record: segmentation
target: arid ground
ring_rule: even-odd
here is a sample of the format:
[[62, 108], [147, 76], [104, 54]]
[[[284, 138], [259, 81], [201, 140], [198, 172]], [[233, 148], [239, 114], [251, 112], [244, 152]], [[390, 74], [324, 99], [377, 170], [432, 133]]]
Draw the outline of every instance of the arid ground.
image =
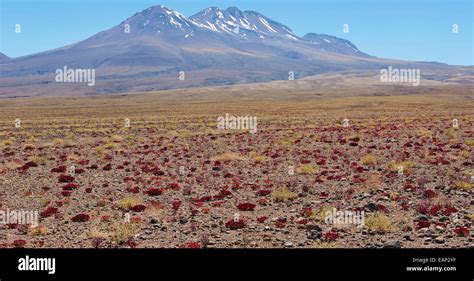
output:
[[[395, 91], [387, 92], [377, 89], [365, 96], [305, 92], [268, 90], [259, 93], [241, 89], [233, 93], [228, 86], [209, 90], [185, 90], [104, 97], [1, 99], [0, 107], [0, 209], [38, 211], [39, 225], [0, 224], [0, 243], [2, 247], [100, 248], [119, 247], [172, 248], [176, 247], [323, 248], [331, 247], [360, 248], [372, 247], [433, 248], [472, 247], [474, 155], [474, 95], [471, 88], [424, 88], [423, 92]], [[258, 118], [258, 131], [254, 134], [244, 130], [217, 130], [217, 118], [227, 113], [236, 116], [254, 116]], [[325, 213], [334, 209], [341, 211], [364, 212], [364, 225], [325, 223]], [[15, 128], [15, 119], [22, 122]]]

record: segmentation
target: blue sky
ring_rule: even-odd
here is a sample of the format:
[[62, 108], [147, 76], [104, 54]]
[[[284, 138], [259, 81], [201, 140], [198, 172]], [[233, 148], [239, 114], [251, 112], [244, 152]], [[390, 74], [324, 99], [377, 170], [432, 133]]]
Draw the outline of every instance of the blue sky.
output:
[[[308, 32], [325, 33], [350, 40], [362, 51], [379, 57], [423, 61], [435, 61], [460, 65], [473, 65], [474, 55], [473, 0], [245, 0], [79, 0], [0, 0], [1, 17], [0, 40], [0, 51], [11, 57], [16, 57], [56, 48], [82, 40], [98, 32], [114, 26], [135, 13], [151, 6], [162, 4], [189, 16], [210, 6], [224, 8], [235, 6], [243, 10], [255, 10], [290, 27], [296, 34], [301, 36]], [[452, 33], [453, 24], [459, 25], [459, 33]], [[21, 33], [15, 33], [15, 24], [21, 24]], [[349, 33], [343, 33], [343, 24], [349, 24]]]

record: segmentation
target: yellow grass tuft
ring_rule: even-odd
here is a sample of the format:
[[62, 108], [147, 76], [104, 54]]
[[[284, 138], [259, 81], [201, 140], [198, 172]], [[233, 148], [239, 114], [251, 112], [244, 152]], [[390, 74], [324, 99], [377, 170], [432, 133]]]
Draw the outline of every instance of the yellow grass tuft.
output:
[[111, 236], [113, 242], [117, 243], [117, 244], [121, 245], [125, 243], [136, 235], [138, 231], [138, 226], [135, 224], [128, 223], [124, 223], [116, 226]]
[[241, 154], [230, 152], [229, 152], [211, 158], [212, 161], [221, 161], [225, 162], [230, 161], [240, 161], [245, 159], [240, 155]]
[[456, 139], [458, 136], [458, 129], [456, 128], [450, 128], [445, 130], [444, 134], [447, 139]]
[[339, 248], [341, 246], [336, 242], [327, 242], [319, 240], [318, 240], [314, 242], [313, 243], [311, 246], [312, 248], [323, 249], [335, 248]]
[[280, 188], [274, 191], [272, 194], [273, 197], [276, 202], [283, 202], [288, 200], [292, 200], [296, 198], [298, 196], [293, 192], [292, 192], [285, 187], [281, 188]]
[[389, 217], [380, 212], [376, 212], [376, 213], [369, 215], [365, 220], [365, 227], [370, 230], [375, 232], [384, 233], [389, 232], [393, 230], [392, 223]]
[[467, 182], [456, 182], [454, 186], [454, 188], [460, 190], [464, 190], [466, 191], [471, 189], [472, 188], [472, 184]]
[[313, 175], [317, 173], [318, 172], [318, 168], [315, 165], [311, 164], [301, 164], [296, 168], [296, 172], [299, 174], [306, 174]]
[[432, 131], [425, 129], [421, 129], [417, 131], [417, 135], [420, 137], [427, 138], [432, 138], [433, 134]]
[[364, 183], [367, 188], [375, 190], [380, 188], [383, 184], [382, 176], [378, 173], [374, 172], [370, 172], [372, 173], [368, 173], [365, 183]]
[[121, 208], [127, 210], [128, 210], [134, 206], [141, 204], [142, 202], [139, 198], [133, 197], [126, 197], [122, 199], [121, 199], [119, 203], [118, 203]]
[[470, 140], [466, 140], [465, 143], [467, 145], [470, 147], [474, 147], [474, 139], [468, 139]]
[[33, 236], [43, 236], [47, 234], [48, 232], [48, 228], [46, 226], [42, 225], [38, 225], [38, 226], [30, 228], [29, 230], [29, 234]]
[[372, 154], [368, 154], [360, 158], [362, 164], [369, 166], [372, 166], [376, 164], [377, 162], [377, 158]]

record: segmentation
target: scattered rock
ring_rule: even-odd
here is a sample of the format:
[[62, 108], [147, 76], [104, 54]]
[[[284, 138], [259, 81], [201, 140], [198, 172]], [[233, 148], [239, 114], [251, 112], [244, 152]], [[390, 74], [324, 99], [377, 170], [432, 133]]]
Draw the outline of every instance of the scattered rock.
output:
[[443, 236], [439, 236], [435, 238], [434, 241], [439, 244], [441, 244], [445, 243], [445, 238]]
[[378, 208], [377, 204], [373, 203], [370, 203], [366, 205], [365, 204], [364, 208], [366, 211], [370, 211], [372, 212], [377, 210]]
[[383, 246], [383, 248], [401, 248], [402, 245], [400, 241], [396, 240], [397, 241], [392, 241], [386, 242]]
[[319, 226], [315, 225], [307, 225], [306, 229], [308, 230], [307, 235], [308, 239], [314, 240], [317, 239], [321, 238], [321, 233], [322, 229]]

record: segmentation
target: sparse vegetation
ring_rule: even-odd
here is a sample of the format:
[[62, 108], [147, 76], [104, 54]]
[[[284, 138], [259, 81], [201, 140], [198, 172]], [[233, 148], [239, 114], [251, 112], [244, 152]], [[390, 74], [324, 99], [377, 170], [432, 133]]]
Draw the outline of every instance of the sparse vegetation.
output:
[[280, 188], [274, 191], [272, 195], [275, 201], [278, 202], [284, 202], [290, 200], [294, 200], [292, 199], [296, 198], [296, 194], [293, 192], [292, 192], [286, 188], [282, 187], [284, 188]]

